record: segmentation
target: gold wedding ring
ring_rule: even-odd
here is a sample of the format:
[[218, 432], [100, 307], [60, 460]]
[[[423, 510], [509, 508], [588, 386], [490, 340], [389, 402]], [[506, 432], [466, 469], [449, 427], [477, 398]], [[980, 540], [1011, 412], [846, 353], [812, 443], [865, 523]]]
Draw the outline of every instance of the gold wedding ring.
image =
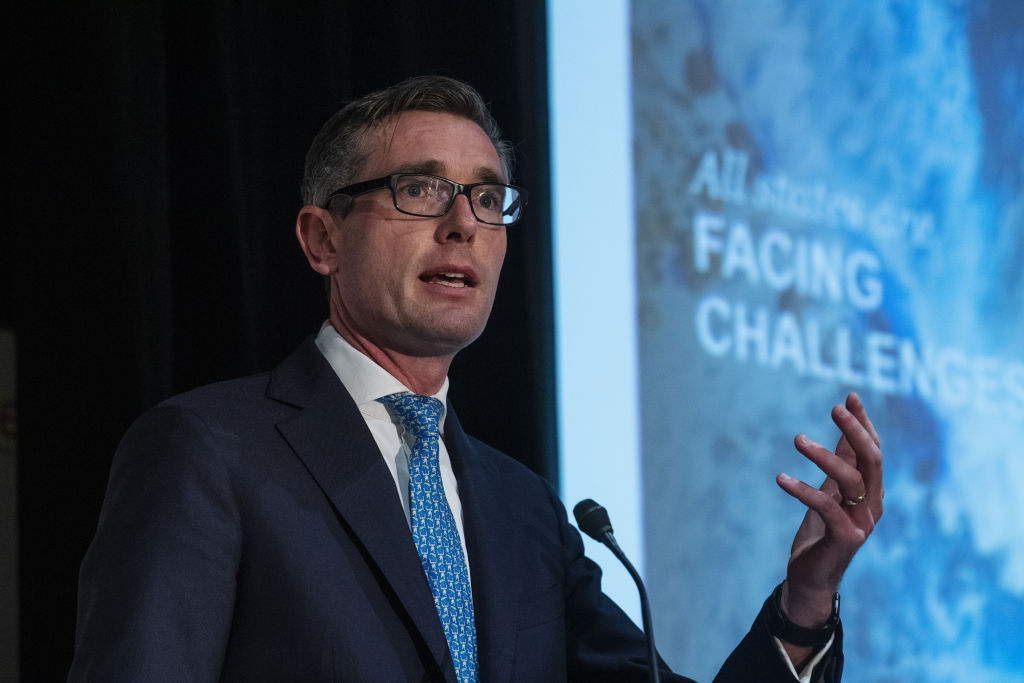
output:
[[855, 506], [863, 502], [866, 498], [866, 492], [855, 498], [851, 499], [847, 499], [843, 501], [843, 504], [849, 506]]

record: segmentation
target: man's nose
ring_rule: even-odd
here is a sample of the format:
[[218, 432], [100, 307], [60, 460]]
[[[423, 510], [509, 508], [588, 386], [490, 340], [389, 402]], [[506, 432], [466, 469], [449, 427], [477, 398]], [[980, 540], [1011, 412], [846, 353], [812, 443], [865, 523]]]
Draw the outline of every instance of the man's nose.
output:
[[453, 204], [449, 210], [440, 220], [437, 228], [436, 239], [442, 242], [450, 240], [465, 241], [472, 241], [476, 233], [479, 224], [472, 210], [468, 196], [461, 194], [456, 196]]

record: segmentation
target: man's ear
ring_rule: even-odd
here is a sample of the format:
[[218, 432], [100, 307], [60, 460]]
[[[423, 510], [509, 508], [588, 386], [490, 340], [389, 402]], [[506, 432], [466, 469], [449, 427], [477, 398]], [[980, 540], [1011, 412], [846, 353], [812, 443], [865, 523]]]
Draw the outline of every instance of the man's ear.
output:
[[311, 205], [305, 205], [299, 212], [296, 223], [296, 235], [311, 267], [321, 275], [328, 276], [337, 270], [337, 253], [331, 237], [331, 230], [334, 225], [334, 218], [327, 210]]

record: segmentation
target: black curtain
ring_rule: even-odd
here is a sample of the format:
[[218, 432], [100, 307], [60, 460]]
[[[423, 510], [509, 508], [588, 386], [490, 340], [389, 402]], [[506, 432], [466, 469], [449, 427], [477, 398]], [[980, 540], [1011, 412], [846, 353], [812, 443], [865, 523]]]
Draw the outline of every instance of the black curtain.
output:
[[540, 0], [503, 3], [449, 0], [445, 2], [119, 2], [102, 7], [48, 2], [9, 4], [5, 11], [8, 54], [7, 217], [0, 245], [0, 325], [15, 329], [18, 345], [21, 662], [23, 680], [62, 680], [72, 655], [78, 565], [94, 531], [111, 458], [120, 436], [139, 412], [170, 395], [203, 383], [269, 369], [319, 326], [327, 311], [322, 283], [306, 264], [293, 235], [304, 151], [321, 123], [347, 99], [414, 74], [437, 73], [464, 78], [480, 89], [518, 151], [517, 182], [532, 189], [528, 217], [509, 234], [509, 251], [494, 313], [484, 337], [458, 357], [452, 371], [452, 398], [467, 429], [554, 480], [555, 448], [544, 5]]

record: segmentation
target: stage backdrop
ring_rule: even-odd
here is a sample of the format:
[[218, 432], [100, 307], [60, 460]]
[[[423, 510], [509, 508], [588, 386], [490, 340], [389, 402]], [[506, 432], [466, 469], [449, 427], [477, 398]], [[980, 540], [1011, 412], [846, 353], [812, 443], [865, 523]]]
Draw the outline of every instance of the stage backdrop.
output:
[[[575, 406], [587, 403], [564, 366], [559, 368], [564, 490], [569, 504], [593, 491], [611, 491], [641, 559], [652, 597], [659, 648], [671, 665], [708, 681], [783, 573], [801, 510], [772, 481], [780, 470], [817, 483], [821, 477], [792, 449], [792, 435], [803, 431], [822, 443], [836, 443], [827, 411], [849, 391], [859, 391], [882, 436], [886, 461], [886, 515], [843, 581], [848, 681], [1021, 681], [1024, 671], [1024, 515], [1019, 498], [1024, 485], [1024, 44], [1024, 6], [1016, 0], [921, 2], [682, 1], [612, 3], [630, 27], [625, 77], [595, 79], [591, 112], [632, 104], [617, 134], [588, 129], [590, 149], [559, 149], [574, 133], [558, 122], [566, 97], [552, 91], [554, 162], [608, 157], [607, 140], [632, 139], [630, 183], [611, 175], [581, 183], [555, 169], [560, 362], [576, 354], [571, 310], [598, 320], [589, 346], [598, 346], [600, 327], [635, 330], [624, 345], [591, 360], [589, 372], [632, 367], [633, 388], [605, 387], [635, 430], [622, 448], [578, 437], [614, 431], [619, 422], [572, 417]], [[625, 234], [636, 240], [612, 262], [590, 269], [589, 277], [632, 298], [631, 318], [616, 319], [571, 297], [582, 273], [564, 262], [590, 258], [590, 242], [615, 241]], [[577, 202], [606, 206], [613, 194], [623, 199], [631, 220], [585, 225], [588, 241], [571, 225]], [[557, 9], [552, 16], [552, 88], [558, 88], [559, 44]], [[593, 42], [598, 32], [590, 28], [579, 44], [605, 58], [613, 41]], [[594, 462], [612, 462], [612, 483], [594, 483]], [[607, 553], [593, 553], [607, 567], [614, 562]]]

